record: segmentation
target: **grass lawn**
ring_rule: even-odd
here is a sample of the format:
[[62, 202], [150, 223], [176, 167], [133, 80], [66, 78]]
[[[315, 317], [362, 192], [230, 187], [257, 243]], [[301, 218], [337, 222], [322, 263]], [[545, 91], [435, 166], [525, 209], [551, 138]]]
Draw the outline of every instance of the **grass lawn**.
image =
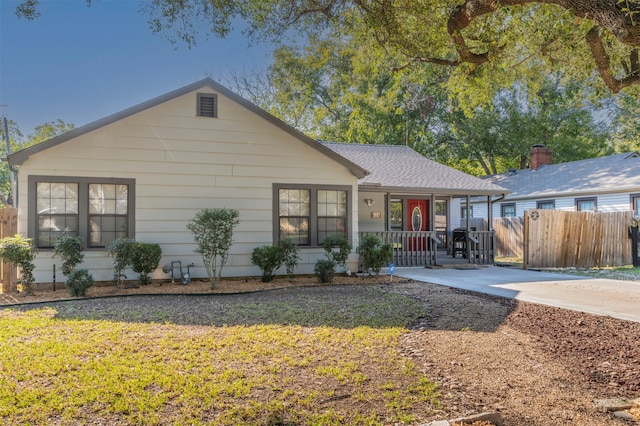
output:
[[[439, 407], [436, 389], [398, 349], [398, 339], [410, 324], [425, 313], [421, 304], [411, 299], [378, 290], [373, 297], [329, 301], [313, 295], [299, 298], [293, 303], [264, 300], [253, 308], [260, 319], [254, 321], [242, 302], [223, 302], [231, 325], [186, 324], [173, 318], [183, 318], [185, 313], [163, 306], [160, 322], [150, 310], [128, 308], [116, 313], [117, 301], [102, 310], [110, 315], [85, 314], [79, 301], [30, 310], [3, 309], [0, 315], [0, 424], [145, 424], [286, 425], [369, 425], [417, 422]], [[330, 320], [346, 309], [355, 315], [341, 315], [340, 327]], [[217, 312], [215, 322], [225, 322]], [[219, 303], [220, 299], [210, 298], [211, 303]]]

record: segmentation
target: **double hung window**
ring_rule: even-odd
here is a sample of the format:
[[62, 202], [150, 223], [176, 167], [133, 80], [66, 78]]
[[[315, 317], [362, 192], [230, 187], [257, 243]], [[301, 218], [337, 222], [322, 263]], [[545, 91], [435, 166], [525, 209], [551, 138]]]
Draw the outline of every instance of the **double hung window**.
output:
[[349, 226], [351, 190], [347, 187], [329, 187], [294, 185], [274, 185], [274, 191], [277, 215], [276, 226], [274, 232], [276, 241], [288, 239], [300, 246], [317, 246], [329, 235], [341, 234], [349, 239]]
[[107, 246], [114, 240], [120, 238], [134, 238], [134, 203], [135, 181], [130, 179], [57, 177], [29, 176], [29, 203], [31, 207], [29, 214], [29, 235], [35, 239], [35, 245], [40, 248], [53, 248], [58, 237], [65, 236], [81, 236], [87, 248], [102, 248]]

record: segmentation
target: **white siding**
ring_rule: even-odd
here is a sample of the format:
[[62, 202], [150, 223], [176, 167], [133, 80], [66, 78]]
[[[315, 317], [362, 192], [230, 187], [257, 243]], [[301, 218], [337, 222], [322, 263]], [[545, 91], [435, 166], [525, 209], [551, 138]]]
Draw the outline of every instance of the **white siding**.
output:
[[[516, 216], [524, 216], [524, 211], [537, 208], [537, 201], [548, 201], [553, 200], [555, 203], [555, 209], [563, 211], [576, 211], [576, 199], [596, 197], [597, 211], [602, 212], [624, 211], [632, 209], [631, 204], [631, 195], [640, 192], [640, 188], [638, 191], [611, 194], [600, 194], [595, 196], [591, 194], [566, 197], [546, 198], [539, 199], [511, 201], [507, 200], [494, 203], [493, 210], [494, 217], [501, 217], [501, 204], [516, 203]], [[486, 209], [483, 210], [480, 204], [474, 204], [474, 216], [478, 217], [487, 218]]]
[[[272, 183], [347, 185], [352, 188], [352, 241], [357, 242], [359, 209], [356, 177], [346, 168], [269, 122], [222, 95], [218, 94], [218, 118], [199, 117], [195, 115], [197, 94], [193, 92], [179, 97], [58, 145], [31, 157], [19, 169], [19, 233], [27, 235], [28, 190], [27, 175], [130, 178], [136, 179], [136, 241], [160, 243], [163, 251], [162, 266], [173, 260], [181, 260], [183, 264], [195, 263], [194, 277], [205, 277], [202, 259], [193, 252], [195, 245], [186, 225], [201, 208], [234, 208], [240, 210], [240, 223], [235, 231], [231, 255], [223, 272], [224, 276], [260, 275], [259, 269], [250, 263], [250, 253], [254, 247], [271, 244], [273, 236]], [[89, 269], [97, 280], [110, 280], [112, 273], [112, 261], [103, 250], [85, 252], [84, 267]], [[50, 251], [41, 251], [36, 258], [36, 278], [39, 283], [52, 281], [52, 260]], [[324, 255], [321, 249], [303, 248], [297, 273], [312, 273], [315, 260]], [[153, 278], [167, 278], [160, 268], [154, 272]], [[214, 92], [207, 89], [199, 92]]]

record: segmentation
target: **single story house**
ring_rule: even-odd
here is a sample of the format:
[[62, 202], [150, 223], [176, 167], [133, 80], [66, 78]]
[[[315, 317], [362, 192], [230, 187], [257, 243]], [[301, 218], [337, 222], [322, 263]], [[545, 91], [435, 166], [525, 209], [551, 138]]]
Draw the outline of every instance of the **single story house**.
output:
[[[583, 211], [606, 212], [632, 210], [640, 217], [640, 154], [633, 152], [624, 153], [570, 162], [553, 164], [551, 151], [543, 145], [534, 145], [531, 150], [530, 168], [521, 170], [511, 170], [505, 173], [485, 177], [485, 181], [508, 189], [510, 193], [503, 198], [493, 200], [491, 214], [495, 217], [523, 216], [525, 210], [536, 209], [552, 209], [570, 211]], [[487, 218], [489, 214], [486, 203], [481, 200], [471, 199], [472, 218]], [[466, 206], [463, 201], [459, 207], [466, 211]]]
[[[398, 264], [432, 264], [437, 261], [435, 243], [441, 243], [451, 231], [451, 224], [459, 221], [449, 207], [455, 197], [481, 196], [488, 199], [506, 192], [503, 188], [431, 161], [405, 146], [376, 146], [321, 143], [305, 135], [212, 80], [204, 79], [9, 155], [6, 161], [18, 170], [18, 232], [33, 239], [39, 251], [35, 264], [36, 282], [52, 282], [55, 262], [51, 250], [58, 235], [81, 235], [86, 246], [83, 268], [89, 269], [98, 282], [111, 279], [114, 263], [104, 250], [115, 238], [125, 237], [160, 244], [163, 252], [161, 266], [178, 259], [184, 264], [195, 263], [192, 277], [206, 277], [193, 238], [185, 225], [203, 208], [235, 208], [241, 214], [223, 276], [252, 276], [261, 273], [249, 260], [254, 247], [272, 244], [282, 238], [292, 238], [301, 249], [297, 273], [311, 274], [316, 261], [325, 255], [319, 244], [326, 234], [343, 233], [355, 248], [348, 262], [352, 270], [358, 267], [356, 248], [361, 232], [378, 232], [386, 238], [405, 238], [394, 245], [396, 252], [404, 253]], [[484, 262], [492, 261], [490, 240], [474, 243], [474, 248], [485, 247]], [[169, 278], [159, 267], [153, 274], [154, 279]], [[403, 232], [414, 232], [409, 240]]]

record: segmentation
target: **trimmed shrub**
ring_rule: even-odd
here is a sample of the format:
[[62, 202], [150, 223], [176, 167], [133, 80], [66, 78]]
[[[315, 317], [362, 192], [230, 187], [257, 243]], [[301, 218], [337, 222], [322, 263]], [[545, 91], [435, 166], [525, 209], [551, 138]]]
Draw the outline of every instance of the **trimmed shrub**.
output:
[[279, 241], [278, 246], [282, 252], [282, 261], [285, 266], [287, 275], [291, 281], [293, 278], [294, 271], [297, 266], [299, 257], [298, 258], [299, 249], [290, 239], [286, 239]]
[[356, 250], [361, 256], [364, 266], [365, 271], [373, 270], [377, 276], [378, 275], [382, 267], [388, 264], [393, 259], [393, 246], [390, 244], [383, 244], [380, 238], [372, 234], [365, 234], [360, 240], [359, 245]]
[[158, 267], [161, 259], [162, 253], [160, 245], [156, 243], [151, 243], [133, 242], [128, 251], [130, 258], [130, 265], [133, 271], [139, 274], [139, 279], [142, 284], [146, 285], [151, 283], [151, 279], [148, 275]]
[[65, 284], [71, 296], [80, 297], [85, 296], [87, 289], [94, 285], [94, 280], [89, 271], [85, 269], [77, 270], [76, 266], [80, 264], [84, 258], [83, 249], [84, 251], [84, 245], [81, 237], [63, 236], [57, 239], [55, 244], [53, 253], [54, 257], [59, 257], [62, 261], [62, 272], [67, 278]]
[[125, 272], [126, 268], [131, 265], [131, 254], [135, 241], [132, 239], [123, 238], [114, 240], [106, 249], [107, 254], [114, 259], [114, 273], [111, 281], [116, 285], [121, 285], [126, 277]]
[[262, 276], [261, 278], [262, 282], [268, 282], [272, 281], [275, 275], [275, 271], [282, 265], [283, 252], [279, 246], [261, 246], [253, 249], [251, 256], [251, 262], [262, 270]]
[[66, 281], [66, 286], [70, 294], [75, 297], [85, 297], [87, 290], [95, 284], [95, 282], [92, 276], [87, 269], [81, 269], [75, 270], [74, 268], [71, 272]]
[[336, 262], [330, 259], [321, 259], [316, 262], [314, 270], [315, 275], [321, 283], [331, 283], [335, 274]]
[[[326, 253], [327, 258], [333, 261], [338, 266], [346, 267], [346, 262], [352, 248], [347, 239], [343, 234], [335, 234], [326, 237], [321, 244]], [[337, 251], [333, 250], [337, 247]]]
[[28, 295], [33, 295], [33, 284], [35, 280], [33, 273], [35, 266], [33, 262], [36, 256], [36, 252], [33, 246], [33, 240], [28, 238], [24, 238], [17, 234], [13, 237], [6, 237], [0, 240], [0, 257], [4, 260], [12, 263], [20, 267], [21, 271], [21, 276], [18, 284], [19, 290], [24, 292]]

